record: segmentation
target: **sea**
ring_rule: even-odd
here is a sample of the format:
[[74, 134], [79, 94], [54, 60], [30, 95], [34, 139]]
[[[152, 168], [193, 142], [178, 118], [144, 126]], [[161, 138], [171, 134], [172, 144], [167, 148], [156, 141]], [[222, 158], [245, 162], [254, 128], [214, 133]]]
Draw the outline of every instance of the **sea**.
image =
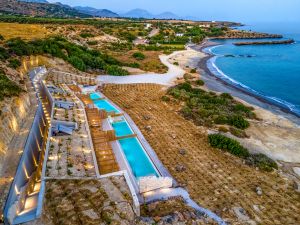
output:
[[255, 41], [253, 40], [214, 40], [221, 44], [204, 50], [216, 55], [207, 62], [208, 69], [217, 76], [229, 83], [245, 90], [264, 99], [273, 104], [279, 106], [288, 110], [294, 114], [300, 116], [300, 22], [298, 23], [263, 23], [249, 24], [235, 29], [249, 30], [268, 33], [279, 34], [283, 35], [283, 39], [295, 39], [295, 44], [269, 45], [258, 45], [236, 46], [232, 43], [240, 41]]

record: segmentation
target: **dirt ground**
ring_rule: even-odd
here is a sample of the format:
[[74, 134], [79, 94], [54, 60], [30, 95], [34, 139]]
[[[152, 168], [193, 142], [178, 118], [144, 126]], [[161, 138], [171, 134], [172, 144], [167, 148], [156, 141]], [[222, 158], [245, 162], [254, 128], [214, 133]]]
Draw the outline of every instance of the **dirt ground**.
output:
[[[126, 111], [132, 118], [139, 127], [163, 163], [179, 183], [187, 188], [193, 199], [203, 206], [215, 212], [227, 221], [236, 224], [246, 224], [254, 221], [258, 224], [300, 224], [300, 195], [295, 190], [295, 184], [284, 176], [277, 172], [268, 173], [259, 171], [244, 164], [241, 159], [232, 156], [212, 148], [208, 145], [206, 132], [205, 128], [196, 126], [191, 122], [186, 120], [176, 112], [177, 106], [159, 100], [164, 93], [162, 86], [149, 84], [141, 84], [137, 85], [107, 85], [104, 90], [104, 94]], [[178, 166], [183, 169], [178, 172]], [[257, 188], [263, 192], [260, 194]]]

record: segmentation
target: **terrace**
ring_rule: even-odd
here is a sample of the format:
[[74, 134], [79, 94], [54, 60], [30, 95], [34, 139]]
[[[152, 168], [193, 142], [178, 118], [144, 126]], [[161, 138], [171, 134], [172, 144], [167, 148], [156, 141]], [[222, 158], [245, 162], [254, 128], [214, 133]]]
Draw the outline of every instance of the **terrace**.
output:
[[[52, 95], [55, 100], [52, 127], [52, 136], [50, 140], [50, 147], [48, 153], [48, 157], [46, 169], [46, 177], [56, 178], [59, 177], [95, 177], [96, 175], [92, 152], [91, 145], [86, 128], [87, 122], [85, 119], [84, 110], [72, 92], [71, 93], [65, 85], [60, 85], [59, 92], [52, 93]], [[68, 107], [61, 107], [63, 106], [70, 106]]]

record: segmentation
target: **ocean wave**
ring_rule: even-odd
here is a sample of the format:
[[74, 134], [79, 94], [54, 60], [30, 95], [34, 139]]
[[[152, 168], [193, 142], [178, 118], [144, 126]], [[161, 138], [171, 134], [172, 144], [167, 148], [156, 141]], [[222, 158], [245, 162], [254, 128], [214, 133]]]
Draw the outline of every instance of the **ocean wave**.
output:
[[[210, 47], [210, 52], [215, 55], [215, 56], [208, 60], [207, 62], [207, 66], [210, 71], [216, 76], [226, 82], [249, 93], [261, 98], [269, 102], [274, 105], [282, 107], [300, 116], [300, 107], [277, 97], [276, 97], [265, 95], [247, 86], [240, 82], [239, 82], [225, 74], [221, 69], [217, 67], [216, 62], [216, 60], [220, 57], [225, 57], [222, 55], [217, 55], [211, 52], [211, 48]], [[217, 47], [219, 46], [215, 46], [213, 47]]]

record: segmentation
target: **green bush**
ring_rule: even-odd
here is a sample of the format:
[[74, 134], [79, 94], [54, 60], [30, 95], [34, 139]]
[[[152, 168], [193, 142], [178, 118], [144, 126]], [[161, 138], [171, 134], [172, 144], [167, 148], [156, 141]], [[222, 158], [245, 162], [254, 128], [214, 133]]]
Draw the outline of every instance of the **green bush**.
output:
[[220, 95], [222, 98], [229, 99], [233, 99], [233, 97], [228, 93], [223, 93]]
[[202, 86], [206, 83], [202, 80], [197, 80], [196, 83], [198, 86]]
[[197, 71], [194, 67], [194, 69], [191, 69], [190, 73], [197, 73]]
[[0, 33], [0, 41], [4, 40], [4, 38]]
[[1, 47], [0, 48], [0, 60], [3, 61], [5, 61], [8, 57], [9, 59], [9, 55], [6, 49]]
[[161, 97], [162, 101], [169, 102], [170, 100], [170, 98], [169, 97], [164, 95], [164, 96]]
[[227, 151], [234, 155], [242, 158], [246, 158], [250, 156], [250, 154], [248, 150], [239, 144], [240, 143], [236, 141], [220, 134], [211, 134], [209, 135], [208, 136], [209, 142], [212, 147], [219, 148], [219, 149]]
[[116, 65], [107, 65], [105, 68], [106, 73], [110, 75], [117, 76], [122, 76], [129, 75], [129, 72]]
[[76, 56], [71, 56], [68, 61], [77, 69], [81, 71], [86, 71], [86, 66], [82, 59]]
[[249, 127], [250, 125], [248, 121], [244, 119], [241, 115], [234, 115], [229, 117], [228, 118], [228, 124], [229, 124], [236, 127], [237, 128], [241, 129], [245, 129]]
[[139, 60], [144, 60], [145, 59], [145, 55], [141, 52], [135, 52], [135, 54], [134, 52], [132, 56], [136, 59]]
[[241, 158], [245, 159], [247, 164], [253, 166], [257, 167], [262, 170], [265, 171], [269, 172], [273, 170], [274, 169], [278, 169], [278, 166], [276, 162], [265, 155], [263, 154], [250, 154], [248, 150], [242, 146], [237, 141], [220, 134], [210, 134], [209, 136], [208, 134], [208, 139], [211, 146], [228, 152], [232, 154]]
[[90, 45], [97, 45], [99, 43], [96, 41], [87, 41], [87, 44]]
[[21, 64], [20, 60], [19, 60], [15, 58], [13, 59], [9, 59], [8, 62], [9, 62], [8, 66], [14, 69], [16, 69], [21, 66]]
[[80, 33], [80, 36], [83, 38], [88, 38], [96, 36], [92, 34], [87, 32], [82, 32], [84, 33]]
[[23, 91], [16, 83], [12, 81], [5, 75], [4, 71], [0, 70], [0, 101], [4, 100], [5, 97], [8, 97], [17, 96]]

